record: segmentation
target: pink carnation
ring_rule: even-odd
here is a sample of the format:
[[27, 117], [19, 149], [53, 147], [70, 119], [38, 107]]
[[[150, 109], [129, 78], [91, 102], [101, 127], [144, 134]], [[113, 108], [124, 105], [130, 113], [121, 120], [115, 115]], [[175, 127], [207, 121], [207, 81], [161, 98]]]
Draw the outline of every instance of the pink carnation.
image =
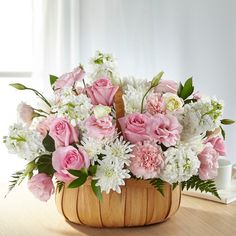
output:
[[180, 139], [180, 134], [182, 131], [182, 127], [175, 116], [170, 115], [156, 114], [156, 115], [152, 117], [148, 125], [148, 132], [149, 136], [158, 142], [158, 144], [163, 144], [167, 147], [174, 145], [176, 145], [177, 141]]
[[136, 177], [146, 179], [159, 177], [161, 169], [164, 168], [164, 156], [162, 151], [160, 147], [153, 142], [147, 141], [142, 142], [144, 143], [138, 142], [133, 149], [133, 153], [132, 151], [133, 156], [131, 159], [130, 169], [131, 171]]
[[88, 133], [88, 136], [95, 138], [99, 138], [108, 137], [113, 135], [115, 130], [115, 126], [112, 123], [112, 117], [110, 116], [106, 116], [102, 118], [98, 119], [95, 118], [95, 116], [91, 116], [86, 120], [85, 125], [86, 128]]
[[86, 91], [91, 100], [93, 105], [99, 105], [99, 104], [107, 106], [111, 106], [113, 105], [114, 97], [119, 87], [117, 86], [113, 86], [110, 80], [106, 77], [102, 77], [94, 82], [92, 85], [92, 86], [87, 87]]
[[121, 127], [122, 133], [125, 138], [132, 143], [137, 143], [137, 142], [149, 139], [149, 135], [147, 133], [147, 126], [149, 121], [149, 117], [147, 115], [138, 113], [134, 113], [127, 116], [120, 118], [119, 121]]
[[219, 154], [214, 148], [211, 143], [207, 143], [205, 146], [205, 147], [202, 152], [198, 155], [198, 158], [200, 162], [199, 175], [200, 179], [205, 180], [212, 179], [216, 177], [217, 176], [217, 172], [218, 164]]
[[217, 137], [212, 136], [214, 137], [209, 137], [206, 141], [205, 143], [211, 143], [214, 149], [218, 152], [220, 156], [225, 156], [226, 154], [225, 146], [224, 144], [224, 140], [222, 138], [215, 136]]
[[52, 159], [52, 163], [53, 167], [56, 171], [55, 175], [59, 181], [67, 182], [73, 179], [74, 177], [70, 175], [68, 171], [66, 170], [73, 169], [80, 170], [81, 168], [85, 168], [87, 169], [89, 167], [90, 163], [87, 153], [81, 148], [77, 149], [75, 147], [71, 146], [66, 146], [68, 147], [61, 147], [57, 148], [55, 152], [53, 152]]
[[176, 94], [178, 89], [178, 85], [175, 81], [169, 80], [161, 80], [157, 87], [155, 88], [155, 92], [158, 93], [174, 93]]
[[161, 94], [154, 93], [149, 96], [148, 96], [146, 104], [146, 108], [147, 112], [151, 114], [152, 115], [154, 115], [158, 113], [165, 113], [166, 111], [165, 103], [163, 97], [162, 98]]
[[51, 196], [54, 192], [54, 186], [52, 180], [52, 178], [44, 173], [40, 173], [38, 174], [33, 176], [28, 182], [28, 186], [29, 190], [33, 193], [35, 197], [42, 201], [46, 201], [50, 199]]

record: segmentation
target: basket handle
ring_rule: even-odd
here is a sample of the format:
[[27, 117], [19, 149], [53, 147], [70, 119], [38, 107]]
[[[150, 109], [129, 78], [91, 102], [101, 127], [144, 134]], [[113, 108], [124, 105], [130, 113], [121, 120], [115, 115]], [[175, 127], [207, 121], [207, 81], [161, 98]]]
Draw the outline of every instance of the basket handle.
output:
[[119, 133], [121, 130], [120, 123], [119, 125], [118, 119], [122, 117], [124, 117], [125, 113], [124, 102], [122, 96], [123, 96], [123, 92], [121, 87], [120, 86], [115, 95], [115, 96], [114, 100], [116, 112], [116, 127], [118, 130]]

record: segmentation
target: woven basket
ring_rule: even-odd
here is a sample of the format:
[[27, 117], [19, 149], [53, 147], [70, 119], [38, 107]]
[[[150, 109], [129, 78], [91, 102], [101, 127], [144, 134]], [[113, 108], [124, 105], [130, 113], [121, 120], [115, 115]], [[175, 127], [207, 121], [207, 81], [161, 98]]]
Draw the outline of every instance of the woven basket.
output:
[[120, 227], [141, 226], [153, 224], [162, 222], [166, 220], [171, 216], [176, 213], [179, 207], [181, 198], [181, 190], [179, 185], [172, 191], [172, 186], [167, 183], [164, 184], [164, 197], [147, 181], [142, 180], [128, 179], [126, 181], [126, 185], [121, 188], [121, 194], [112, 191], [110, 194], [103, 193], [103, 201], [100, 203], [92, 191], [90, 184], [90, 180], [87, 180], [83, 186], [75, 189], [70, 189], [65, 186], [60, 192], [56, 191], [56, 204], [60, 213], [64, 215], [65, 219], [76, 224], [86, 225], [96, 227]]

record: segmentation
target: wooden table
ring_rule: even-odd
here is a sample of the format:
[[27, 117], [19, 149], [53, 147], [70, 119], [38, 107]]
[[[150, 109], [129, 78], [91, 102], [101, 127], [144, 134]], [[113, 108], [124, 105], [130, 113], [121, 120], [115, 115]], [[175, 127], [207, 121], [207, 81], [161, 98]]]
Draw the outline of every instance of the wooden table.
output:
[[105, 236], [109, 235], [114, 236], [139, 236], [143, 235], [147, 236], [166, 235], [182, 235], [190, 235], [205, 236], [217, 235], [232, 236], [236, 235], [236, 202], [229, 205], [225, 205], [209, 201], [186, 196], [182, 196], [182, 202], [181, 207], [177, 214], [167, 221], [161, 224], [144, 227], [105, 229], [90, 228], [67, 223], [57, 211], [53, 198], [46, 203], [41, 202], [34, 198], [30, 192], [26, 191], [26, 187], [24, 185], [12, 191], [6, 199], [3, 198], [7, 188], [6, 184], [0, 184], [0, 236], [75, 236]]

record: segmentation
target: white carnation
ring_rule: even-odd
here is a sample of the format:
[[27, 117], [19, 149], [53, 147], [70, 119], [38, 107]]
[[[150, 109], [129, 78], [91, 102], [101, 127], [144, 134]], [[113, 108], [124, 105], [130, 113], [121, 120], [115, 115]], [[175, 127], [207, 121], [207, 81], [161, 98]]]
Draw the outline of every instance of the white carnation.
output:
[[34, 130], [30, 130], [29, 128], [22, 125], [23, 124], [17, 123], [19, 124], [15, 124], [9, 128], [9, 135], [5, 137], [4, 136], [4, 141], [10, 153], [15, 154], [16, 154], [20, 157], [27, 160], [27, 161], [31, 161], [43, 153], [45, 153], [45, 150], [42, 143], [42, 138], [38, 132]]
[[172, 184], [173, 183], [179, 182], [186, 181], [194, 175], [198, 174], [198, 169], [200, 165], [200, 163], [197, 156], [197, 153], [195, 152], [190, 148], [181, 145], [176, 148], [172, 147], [171, 147], [166, 151], [164, 152], [165, 158], [166, 156], [165, 162], [165, 166], [163, 170], [162, 171], [161, 176], [160, 178], [165, 181]]

